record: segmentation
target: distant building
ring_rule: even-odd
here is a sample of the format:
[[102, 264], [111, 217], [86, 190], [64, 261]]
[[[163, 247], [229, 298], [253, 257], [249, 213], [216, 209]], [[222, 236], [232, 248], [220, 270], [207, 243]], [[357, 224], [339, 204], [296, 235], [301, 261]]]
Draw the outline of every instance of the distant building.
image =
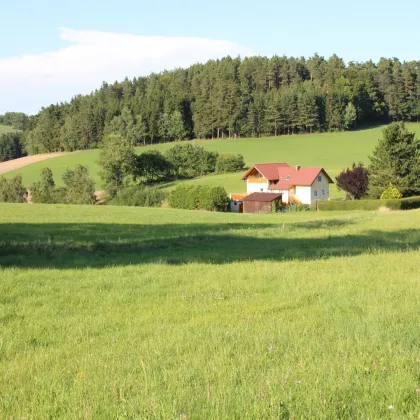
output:
[[[244, 212], [262, 212], [260, 211], [252, 211], [252, 208], [257, 209], [268, 209], [268, 204], [255, 205], [245, 205], [247, 198], [254, 193], [267, 194], [280, 194], [282, 203], [287, 204], [292, 202], [296, 203], [312, 205], [321, 200], [329, 200], [329, 184], [333, 183], [332, 179], [322, 167], [306, 167], [296, 166], [292, 167], [285, 163], [273, 163], [271, 164], [257, 164], [253, 166], [243, 175], [242, 180], [247, 181], [247, 197], [242, 199]], [[259, 195], [261, 203], [266, 203], [269, 197], [265, 198]], [[236, 206], [240, 207], [240, 199], [236, 199]]]

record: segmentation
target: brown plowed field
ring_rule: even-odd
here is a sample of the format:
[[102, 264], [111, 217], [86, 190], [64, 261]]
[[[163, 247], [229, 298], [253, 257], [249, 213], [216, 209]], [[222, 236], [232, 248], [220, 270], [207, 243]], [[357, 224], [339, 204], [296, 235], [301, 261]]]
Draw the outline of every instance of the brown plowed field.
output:
[[24, 157], [4, 162], [0, 162], [0, 174], [5, 174], [3, 173], [9, 172], [16, 169], [19, 169], [30, 164], [34, 163], [66, 154], [65, 152], [58, 152], [54, 153], [50, 153], [34, 155]]

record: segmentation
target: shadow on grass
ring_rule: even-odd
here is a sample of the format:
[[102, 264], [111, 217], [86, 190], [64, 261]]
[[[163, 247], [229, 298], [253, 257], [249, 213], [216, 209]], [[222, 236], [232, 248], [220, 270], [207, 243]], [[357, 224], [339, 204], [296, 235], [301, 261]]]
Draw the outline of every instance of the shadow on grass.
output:
[[[168, 224], [164, 225], [85, 224], [0, 224], [0, 267], [53, 268], [73, 268], [118, 266], [145, 263], [160, 263], [178, 265], [193, 262], [216, 264], [224, 264], [239, 261], [262, 260], [282, 261], [289, 260], [311, 260], [339, 256], [351, 256], [380, 251], [415, 250], [420, 248], [420, 229], [403, 230], [387, 232], [371, 230], [359, 235], [329, 235], [333, 230], [355, 222], [347, 219], [334, 219], [326, 221], [310, 221], [305, 223], [271, 224], [198, 224], [186, 225]], [[290, 237], [289, 232], [299, 229], [324, 230], [323, 237], [299, 238]]]

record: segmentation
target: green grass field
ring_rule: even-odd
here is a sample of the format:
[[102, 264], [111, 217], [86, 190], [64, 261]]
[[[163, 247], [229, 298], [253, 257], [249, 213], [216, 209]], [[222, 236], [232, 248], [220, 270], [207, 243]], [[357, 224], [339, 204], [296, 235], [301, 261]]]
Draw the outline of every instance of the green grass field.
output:
[[420, 302], [420, 212], [359, 212], [246, 215], [121, 207], [0, 204], [0, 418], [125, 418], [220, 419], [252, 418], [295, 419], [418, 418], [420, 410], [420, 325], [418, 321]]
[[0, 134], [16, 131], [11, 127], [6, 125], [0, 124]]
[[[369, 156], [381, 135], [382, 127], [368, 129], [350, 132], [318, 134], [308, 135], [271, 137], [271, 138], [225, 140], [197, 140], [196, 143], [202, 145], [208, 149], [224, 153], [240, 153], [244, 155], [247, 164], [276, 162], [285, 161], [292, 165], [322, 166], [334, 177], [345, 167], [350, 166], [354, 162], [362, 161], [367, 165]], [[57, 185], [62, 185], [61, 178], [67, 167], [72, 168], [79, 163], [87, 166], [96, 183], [96, 188], [101, 190], [102, 186], [98, 173], [100, 168], [97, 163], [99, 156], [98, 150], [76, 152], [44, 162], [38, 162], [18, 170], [8, 173], [7, 176], [12, 176], [18, 173], [22, 174], [24, 183], [28, 188], [34, 181], [39, 179], [40, 170], [47, 166], [53, 171]], [[229, 174], [227, 175], [213, 175], [184, 182], [197, 183], [225, 187], [228, 192], [244, 192], [246, 188], [245, 184], [240, 179], [240, 174]], [[154, 146], [148, 146], [136, 149], [139, 153], [151, 148], [163, 151], [173, 146], [173, 142]], [[409, 129], [420, 135], [420, 124], [408, 124]], [[341, 195], [333, 185], [331, 189], [332, 199]]]

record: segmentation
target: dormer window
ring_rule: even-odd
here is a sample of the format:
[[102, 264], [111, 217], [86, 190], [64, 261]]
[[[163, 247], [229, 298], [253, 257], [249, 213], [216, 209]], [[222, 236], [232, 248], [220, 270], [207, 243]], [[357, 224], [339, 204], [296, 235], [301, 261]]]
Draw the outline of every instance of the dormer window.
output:
[[289, 174], [286, 178], [286, 180], [290, 180], [291, 176]]

